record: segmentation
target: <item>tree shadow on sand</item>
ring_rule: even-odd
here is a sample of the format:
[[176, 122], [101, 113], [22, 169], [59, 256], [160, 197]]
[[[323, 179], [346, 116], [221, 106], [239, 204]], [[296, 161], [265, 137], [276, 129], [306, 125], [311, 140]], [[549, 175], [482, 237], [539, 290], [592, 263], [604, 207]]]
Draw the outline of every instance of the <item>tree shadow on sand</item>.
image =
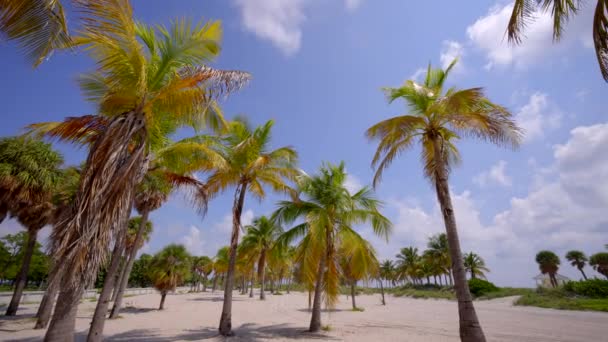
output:
[[[193, 301], [200, 301], [219, 302], [223, 302], [223, 297], [199, 297], [195, 298], [190, 298], [186, 300]], [[236, 297], [233, 297], [232, 301], [243, 301], [244, 299]]]

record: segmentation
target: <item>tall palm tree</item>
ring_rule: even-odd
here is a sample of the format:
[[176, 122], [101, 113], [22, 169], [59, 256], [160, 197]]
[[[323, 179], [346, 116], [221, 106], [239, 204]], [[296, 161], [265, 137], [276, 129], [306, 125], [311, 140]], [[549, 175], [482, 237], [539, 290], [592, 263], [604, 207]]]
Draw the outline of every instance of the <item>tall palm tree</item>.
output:
[[352, 226], [370, 221], [373, 231], [378, 235], [387, 238], [392, 226], [389, 220], [380, 213], [381, 202], [376, 199], [370, 189], [365, 187], [352, 195], [345, 186], [346, 176], [344, 162], [337, 165], [328, 164], [321, 167], [319, 173], [313, 176], [302, 175], [298, 180], [296, 197], [292, 200], [279, 202], [273, 217], [277, 222], [289, 224], [301, 217], [305, 222], [294, 227], [280, 237], [281, 244], [287, 245], [297, 238], [303, 237], [300, 246], [303, 273], [310, 282], [314, 281], [314, 296], [312, 316], [309, 331], [314, 332], [321, 330], [321, 296], [324, 291], [327, 306], [332, 308], [337, 300], [339, 284], [339, 266], [336, 253], [344, 241], [362, 239]]
[[71, 41], [68, 32], [67, 22], [63, 8], [59, 0], [0, 0], [0, 32], [5, 39], [15, 41], [31, 63], [35, 66], [37, 66], [50, 56], [55, 49], [60, 49], [70, 45]]
[[399, 274], [402, 279], [406, 279], [409, 277], [415, 284], [417, 279], [416, 276], [417, 274], [416, 269], [418, 266], [420, 261], [420, 257], [418, 253], [418, 248], [409, 246], [411, 247], [401, 248], [399, 254], [396, 255], [397, 261], [396, 270]]
[[338, 252], [340, 266], [342, 275], [346, 282], [350, 287], [351, 293], [352, 309], [357, 311], [356, 300], [356, 286], [357, 282], [374, 278], [378, 275], [379, 269], [379, 263], [376, 256], [376, 252], [369, 242], [358, 236], [353, 236], [353, 238], [343, 241]]
[[446, 286], [448, 279], [451, 285], [452, 283], [452, 269], [451, 262], [448, 239], [446, 233], [440, 233], [430, 237], [427, 243], [427, 247], [429, 252], [433, 259], [435, 259], [439, 266], [445, 267], [443, 274], [446, 274]]
[[[267, 195], [264, 187], [269, 187], [276, 192], [286, 192], [290, 189], [286, 182], [295, 178], [299, 174], [296, 168], [297, 154], [291, 147], [282, 147], [274, 150], [270, 149], [271, 130], [274, 123], [269, 121], [253, 130], [244, 120], [240, 119], [230, 123], [226, 134], [218, 138], [215, 148], [220, 157], [216, 168], [205, 181], [205, 189], [210, 196], [220, 193], [230, 187], [234, 186], [235, 190], [232, 210], [233, 224], [230, 242], [229, 261], [224, 287], [224, 302], [219, 326], [219, 330], [222, 335], [227, 336], [232, 334], [231, 313], [235, 271], [239, 233], [242, 228], [241, 223], [241, 215], [244, 205], [246, 194], [250, 193], [261, 200]], [[209, 137], [202, 137], [203, 140], [209, 140]]]
[[386, 280], [388, 285], [394, 279], [395, 275], [395, 266], [391, 260], [384, 260], [380, 266], [379, 271], [379, 281], [381, 289], [382, 299], [382, 305], [386, 305], [384, 289], [383, 280]]
[[467, 272], [469, 272], [472, 280], [478, 277], [482, 278], [486, 278], [484, 272], [488, 272], [490, 271], [485, 265], [485, 261], [478, 255], [472, 252], [464, 254], [464, 266]]
[[395, 158], [418, 143], [422, 149], [421, 157], [425, 175], [434, 185], [445, 224], [460, 314], [460, 335], [462, 341], [485, 341], [485, 337], [477, 316], [468, 287], [459, 242], [454, 211], [451, 201], [448, 178], [451, 170], [461, 158], [455, 143], [462, 137], [473, 137], [500, 145], [518, 146], [521, 139], [520, 130], [512, 119], [512, 115], [504, 108], [491, 102], [484, 94], [482, 88], [459, 89], [454, 87], [446, 90], [444, 86], [447, 77], [458, 60], [454, 60], [445, 70], [428, 67], [424, 83], [420, 84], [408, 79], [402, 87], [385, 89], [389, 102], [403, 98], [409, 109], [409, 113], [382, 121], [367, 130], [367, 138], [380, 141], [371, 165], [377, 169], [374, 179], [374, 185], [378, 184], [385, 169], [387, 169]]
[[572, 251], [568, 251], [565, 257], [570, 262], [572, 266], [577, 268], [581, 273], [582, 274], [584, 279], [587, 280], [587, 277], [584, 271], [584, 268], [588, 259], [586, 255], [581, 251], [575, 250], [570, 250]]
[[159, 310], [163, 310], [166, 296], [169, 291], [174, 291], [176, 287], [184, 283], [185, 279], [189, 276], [190, 266], [190, 256], [185, 247], [182, 245], [171, 244], [166, 247], [155, 255], [150, 265], [150, 271], [149, 275], [155, 288], [160, 291], [161, 295]]
[[[510, 20], [507, 27], [508, 37], [508, 41], [516, 43], [521, 43], [526, 25], [535, 19], [536, 11], [550, 12], [553, 18], [553, 40], [556, 42], [560, 40], [563, 34], [565, 24], [570, 18], [578, 13], [582, 6], [586, 5], [585, 1], [561, 0], [515, 0]], [[595, 47], [596, 55], [602, 76], [608, 83], [608, 0], [597, 0], [592, 26], [593, 30], [592, 35]]]
[[556, 277], [557, 272], [560, 264], [560, 260], [558, 256], [554, 253], [550, 251], [544, 250], [537, 253], [537, 254], [535, 259], [539, 266], [539, 268], [542, 274], [548, 274], [550, 278], [551, 284], [553, 287], [557, 287], [558, 283]]
[[265, 300], [265, 293], [264, 289], [266, 264], [267, 260], [267, 255], [275, 245], [276, 240], [283, 231], [281, 227], [264, 215], [253, 220], [252, 224], [245, 227], [246, 233], [241, 243], [243, 249], [249, 254], [257, 259], [257, 265], [258, 277], [260, 284], [260, 300]]
[[590, 257], [589, 264], [599, 273], [603, 275], [607, 278], [608, 278], [608, 253], [604, 252], [601, 252], [594, 254]]
[[61, 155], [52, 149], [51, 145], [35, 139], [10, 137], [0, 139], [0, 223], [9, 214], [17, 219], [28, 231], [28, 239], [22, 260], [21, 268], [15, 280], [15, 287], [11, 301], [6, 312], [7, 317], [16, 315], [23, 291], [27, 283], [27, 278], [39, 231], [46, 225], [52, 223], [54, 216], [54, 209], [53, 198], [60, 187], [62, 182], [62, 173], [59, 168], [63, 161]]
[[[62, 288], [55, 315], [47, 332], [47, 340], [71, 340], [74, 328], [76, 306], [83, 290], [83, 285], [90, 282], [100, 262], [105, 259], [111, 236], [121, 234], [113, 234], [110, 228], [117, 217], [127, 217], [132, 200], [135, 186], [145, 173], [149, 153], [166, 141], [166, 136], [184, 125], [199, 127], [213, 119], [215, 98], [239, 88], [250, 78], [248, 74], [236, 72], [220, 72], [201, 65], [210, 61], [218, 54], [221, 31], [219, 22], [202, 23], [193, 27], [186, 20], [176, 21], [169, 28], [150, 26], [133, 20], [132, 9], [128, 0], [75, 1], [76, 7], [83, 18], [78, 37], [74, 37], [75, 45], [84, 47], [97, 63], [97, 71], [81, 77], [80, 84], [87, 98], [96, 104], [98, 115], [67, 119], [64, 123], [40, 125], [34, 128], [58, 138], [91, 143], [79, 190], [72, 206], [72, 215], [66, 215], [51, 236], [57, 247], [54, 259], [65, 263], [67, 270], [61, 278]], [[86, 128], [96, 129], [100, 134], [91, 136]]]

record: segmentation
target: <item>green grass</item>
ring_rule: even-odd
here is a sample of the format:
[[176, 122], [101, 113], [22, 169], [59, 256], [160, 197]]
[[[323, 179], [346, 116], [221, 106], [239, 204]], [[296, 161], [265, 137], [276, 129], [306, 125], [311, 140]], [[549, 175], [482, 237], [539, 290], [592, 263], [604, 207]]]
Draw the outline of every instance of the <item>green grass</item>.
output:
[[389, 291], [393, 296], [398, 297], [402, 297], [404, 296], [419, 299], [428, 299], [432, 298], [439, 299], [445, 299], [452, 300], [456, 299], [455, 294], [451, 289], [420, 289], [410, 288], [404, 287], [406, 288], [396, 288]]
[[541, 289], [522, 295], [515, 303], [515, 305], [530, 306], [545, 308], [550, 308], [564, 310], [572, 310], [599, 311], [608, 312], [608, 298], [588, 298], [574, 295], [562, 289]]
[[497, 291], [491, 292], [481, 296], [475, 299], [482, 300], [486, 300], [505, 297], [514, 296], [521, 296], [529, 294], [534, 293], [534, 289], [526, 288], [517, 288], [505, 287], [500, 289]]
[[357, 307], [353, 309], [352, 310], [352, 311], [357, 312], [364, 312], [365, 310], [365, 309], [361, 307]]

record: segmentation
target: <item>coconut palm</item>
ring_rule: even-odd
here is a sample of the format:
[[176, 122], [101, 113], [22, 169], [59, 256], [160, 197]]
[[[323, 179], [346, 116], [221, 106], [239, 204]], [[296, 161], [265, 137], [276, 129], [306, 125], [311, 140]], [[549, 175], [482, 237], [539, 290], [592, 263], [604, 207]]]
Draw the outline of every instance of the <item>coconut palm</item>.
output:
[[229, 246], [225, 246], [220, 248], [217, 253], [214, 259], [213, 269], [214, 277], [213, 288], [214, 292], [216, 288], [217, 282], [220, 276], [224, 277], [228, 269], [229, 259]]
[[450, 286], [452, 283], [452, 271], [450, 255], [448, 239], [446, 233], [440, 233], [430, 237], [427, 243], [427, 247], [430, 255], [432, 259], [436, 262], [439, 267], [443, 267], [445, 269], [441, 273], [446, 276], [446, 286], [449, 280]]
[[253, 220], [252, 224], [245, 227], [246, 233], [241, 243], [242, 248], [246, 251], [245, 253], [252, 255], [257, 261], [258, 278], [260, 283], [260, 300], [265, 300], [264, 286], [265, 280], [265, 274], [267, 255], [275, 245], [275, 241], [283, 231], [281, 227], [264, 215]]
[[544, 250], [537, 253], [536, 257], [536, 261], [542, 274], [548, 274], [550, 278], [551, 284], [553, 287], [557, 287], [558, 283], [556, 277], [557, 272], [560, 264], [560, 260], [558, 256], [554, 253], [550, 251]]
[[63, 180], [62, 172], [59, 168], [63, 161], [61, 155], [52, 149], [51, 145], [35, 139], [10, 137], [0, 139], [0, 223], [9, 214], [17, 219], [28, 231], [28, 239], [22, 260], [22, 264], [15, 281], [15, 287], [11, 301], [6, 312], [7, 317], [16, 315], [23, 291], [27, 283], [27, 278], [33, 253], [36, 245], [38, 232], [46, 225], [52, 223], [55, 212], [53, 198], [58, 191]]
[[[521, 43], [524, 33], [526, 25], [535, 19], [536, 11], [550, 12], [553, 20], [553, 40], [556, 42], [560, 40], [563, 34], [565, 24], [570, 18], [578, 13], [582, 6], [586, 5], [584, 1], [562, 0], [515, 0], [510, 20], [507, 27], [508, 37], [508, 41], [516, 43]], [[592, 35], [595, 47], [596, 55], [602, 76], [608, 83], [608, 0], [597, 0], [592, 26], [594, 31]]]
[[572, 251], [568, 251], [565, 257], [570, 262], [572, 266], [577, 268], [581, 273], [584, 279], [587, 280], [587, 277], [584, 271], [584, 268], [588, 259], [586, 255], [581, 251], [575, 250], [570, 250]]
[[[288, 192], [289, 188], [286, 182], [295, 178], [299, 171], [295, 167], [297, 160], [297, 153], [290, 147], [282, 147], [274, 150], [270, 149], [271, 130], [273, 125], [273, 121], [268, 121], [263, 125], [253, 129], [241, 118], [230, 123], [226, 134], [216, 139], [217, 143], [215, 149], [220, 157], [216, 164], [216, 169], [210, 173], [205, 182], [206, 195], [215, 195], [234, 185], [235, 189], [232, 212], [233, 216], [233, 224], [230, 242], [229, 261], [224, 287], [224, 300], [219, 329], [220, 333], [225, 336], [232, 334], [231, 314], [232, 310], [232, 290], [234, 286], [235, 268], [236, 263], [239, 232], [242, 228], [241, 223], [241, 215], [244, 205], [246, 194], [250, 193], [261, 200], [266, 196], [265, 186], [277, 192]], [[211, 138], [203, 137], [198, 142], [203, 143]]]
[[357, 311], [356, 300], [356, 285], [358, 281], [373, 279], [378, 275], [379, 269], [379, 263], [376, 256], [376, 252], [369, 242], [358, 236], [353, 236], [353, 238], [343, 241], [338, 252], [340, 266], [342, 275], [346, 282], [350, 286], [352, 305], [352, 309]]
[[489, 272], [490, 270], [486, 267], [483, 259], [478, 255], [472, 252], [464, 254], [463, 259], [464, 257], [464, 266], [466, 271], [470, 273], [471, 279], [480, 278], [486, 278], [484, 272]]
[[5, 39], [15, 41], [23, 52], [35, 67], [42, 62], [56, 49], [60, 49], [70, 45], [70, 38], [68, 34], [67, 22], [63, 8], [60, 1], [56, 0], [2, 0], [0, 3], [0, 32]]
[[458, 60], [454, 60], [445, 70], [428, 68], [423, 85], [409, 79], [402, 87], [385, 89], [389, 102], [402, 98], [409, 107], [409, 114], [395, 117], [382, 121], [367, 130], [367, 138], [380, 141], [371, 165], [377, 167], [373, 185], [379, 184], [383, 173], [396, 157], [419, 143], [422, 149], [421, 156], [425, 175], [435, 187], [445, 224], [460, 314], [460, 335], [462, 341], [485, 341], [483, 331], [479, 323], [468, 287], [459, 242], [454, 211], [451, 202], [448, 179], [452, 167], [461, 159], [455, 143], [462, 137], [474, 137], [500, 145], [517, 146], [521, 139], [520, 130], [512, 119], [512, 115], [504, 108], [491, 102], [484, 94], [482, 88], [459, 89], [454, 87], [446, 90], [444, 86], [447, 77]]
[[395, 274], [395, 266], [391, 260], [386, 260], [381, 263], [379, 270], [379, 281], [381, 290], [382, 300], [382, 305], [386, 305], [384, 289], [383, 280], [386, 280], [388, 285], [394, 280]]
[[279, 202], [273, 218], [281, 224], [289, 224], [301, 217], [305, 222], [294, 227], [280, 237], [281, 244], [287, 245], [297, 238], [303, 237], [300, 243], [302, 266], [301, 270], [310, 283], [314, 282], [314, 296], [312, 316], [309, 331], [314, 332], [321, 330], [321, 296], [324, 291], [327, 307], [333, 307], [337, 300], [339, 284], [339, 265], [337, 261], [337, 252], [344, 242], [363, 238], [353, 229], [353, 225], [370, 222], [373, 230], [378, 235], [387, 238], [392, 224], [378, 211], [382, 204], [373, 195], [372, 191], [367, 186], [352, 195], [345, 186], [346, 176], [344, 162], [337, 165], [327, 164], [321, 167], [319, 173], [313, 176], [302, 175], [297, 181], [297, 197], [292, 200]]
[[[166, 142], [166, 136], [184, 125], [199, 126], [215, 122], [215, 98], [237, 89], [248, 80], [249, 75], [237, 72], [220, 72], [201, 65], [213, 59], [219, 53], [220, 26], [218, 22], [202, 23], [193, 27], [186, 20], [176, 21], [169, 27], [155, 27], [133, 21], [131, 4], [126, 0], [75, 1], [76, 9], [84, 16], [78, 37], [74, 37], [75, 46], [83, 46], [97, 63], [97, 71], [81, 77], [80, 84], [87, 98], [97, 105], [97, 116], [70, 118], [59, 124], [49, 124], [34, 126], [48, 135], [68, 140], [74, 140], [91, 144], [80, 187], [72, 207], [72, 214], [61, 220], [51, 237], [57, 246], [54, 259], [65, 264], [68, 271], [61, 276], [62, 289], [56, 311], [47, 334], [47, 340], [71, 340], [74, 326], [75, 308], [83, 290], [83, 285], [91, 281], [99, 264], [106, 258], [111, 236], [116, 235], [110, 230], [117, 217], [127, 217], [132, 200], [135, 186], [147, 171], [146, 162], [150, 153]], [[91, 135], [90, 130], [96, 130], [99, 134]]]
[[397, 260], [396, 271], [398, 276], [402, 279], [406, 279], [409, 277], [415, 284], [417, 280], [417, 273], [416, 269], [419, 267], [420, 259], [421, 258], [418, 253], [418, 248], [414, 247], [407, 247], [405, 248], [401, 248], [399, 252], [396, 256]]
[[159, 310], [163, 310], [166, 296], [169, 291], [174, 291], [176, 287], [184, 283], [185, 279], [189, 276], [190, 266], [190, 256], [185, 247], [182, 245], [171, 244], [155, 255], [150, 265], [150, 271], [149, 275], [155, 288], [160, 291], [161, 295]]
[[600, 252], [592, 255], [589, 260], [589, 264], [593, 267], [594, 270], [608, 278], [608, 253], [604, 252]]
[[198, 276], [196, 291], [200, 291], [200, 283], [202, 282], [203, 287], [202, 292], [206, 292], [208, 277], [213, 269], [213, 261], [207, 256], [201, 256], [193, 258], [193, 270]]

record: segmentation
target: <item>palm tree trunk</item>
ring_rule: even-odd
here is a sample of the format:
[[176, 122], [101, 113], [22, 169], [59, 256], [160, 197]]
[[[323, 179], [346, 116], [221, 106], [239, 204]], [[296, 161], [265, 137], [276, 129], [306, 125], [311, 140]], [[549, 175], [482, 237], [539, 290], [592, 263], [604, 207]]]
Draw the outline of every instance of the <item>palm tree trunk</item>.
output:
[[435, 162], [439, 164], [435, 168], [435, 186], [443, 217], [446, 229], [455, 287], [458, 301], [460, 328], [460, 336], [462, 342], [485, 342], [486, 339], [476, 313], [468, 286], [458, 235], [456, 221], [449, 190], [447, 171], [444, 166], [443, 155], [443, 145], [437, 136], [434, 142], [434, 152]]
[[[126, 263], [126, 260], [122, 254], [120, 257], [118, 273], [118, 277], [112, 292], [111, 299], [113, 303], [116, 299], [119, 289], [120, 284], [122, 284], [124, 276]], [[127, 252], [124, 249], [123, 252]]]
[[202, 291], [205, 292], [207, 291], [207, 283], [208, 279], [206, 274], [203, 279], [203, 287]]
[[351, 281], [351, 290], [352, 304], [353, 310], [355, 310], [357, 309], [356, 304], [355, 295], [356, 291], [355, 290], [355, 286], [356, 282], [355, 281]]
[[93, 342], [102, 341], [103, 337], [103, 331], [112, 291], [115, 287], [117, 280], [117, 275], [124, 246], [124, 237], [120, 237], [119, 240], [115, 244], [111, 259], [111, 262], [106, 274], [103, 287], [98, 300], [87, 339], [87, 342]]
[[308, 308], [309, 312], [311, 310], [312, 302], [312, 292], [309, 288], [308, 293]]
[[385, 295], [382, 279], [379, 279], [380, 286], [381, 290], [382, 300], [382, 305], [386, 305], [385, 299]]
[[73, 269], [67, 269], [61, 282], [60, 287], [61, 288], [52, 319], [44, 339], [45, 342], [72, 342], [74, 338], [76, 316], [79, 302], [84, 292], [84, 283], [72, 284], [73, 274]]
[[167, 293], [167, 291], [161, 291], [161, 299], [159, 307], [159, 310], [164, 310], [164, 305]]
[[475, 274], [473, 269], [472, 268], [470, 272], [471, 274], [471, 279], [475, 279]]
[[[315, 282], [314, 297], [311, 320], [309, 330], [311, 332], [316, 332], [320, 331], [321, 327], [321, 295], [322, 291], [323, 277], [325, 270], [325, 261], [326, 257], [323, 255], [319, 263], [317, 275]], [[310, 306], [310, 291], [309, 293], [309, 308]]]
[[266, 300], [264, 288], [265, 289], [264, 283], [265, 285], [265, 259], [266, 251], [262, 249], [260, 256], [260, 258], [258, 264], [258, 269], [260, 280], [260, 300]]
[[110, 314], [110, 319], [114, 319], [118, 317], [121, 308], [124, 292], [128, 284], [129, 277], [135, 260], [137, 255], [138, 247], [141, 244], [148, 219], [149, 210], [143, 211], [140, 223], [133, 246], [131, 249], [126, 262], [123, 273], [122, 282], [118, 284], [120, 286]]
[[218, 275], [216, 274], [214, 274], [214, 278], [212, 288], [212, 292], [216, 292], [215, 291], [217, 287]]
[[253, 269], [251, 270], [250, 285], [249, 294], [249, 298], [253, 298], [254, 294], [253, 295], [254, 285], [254, 281], [255, 281], [254, 277], [254, 273], [255, 273]]
[[584, 280], [588, 280], [588, 279], [582, 267], [580, 268], [579, 269], [583, 276]]
[[[47, 326], [51, 317], [56, 297], [59, 291], [60, 285], [60, 280], [62, 276], [64, 269], [60, 264], [55, 264], [52, 269], [49, 278], [47, 288], [43, 297], [36, 315], [37, 321], [34, 329], [45, 329]], [[57, 277], [58, 281], [52, 281]]]
[[8, 307], [6, 312], [6, 316], [12, 316], [16, 315], [23, 292], [23, 291], [27, 284], [27, 276], [28, 274], [32, 256], [36, 245], [37, 240], [37, 236], [39, 229], [28, 229], [28, 238], [26, 248], [24, 254], [21, 268], [19, 273], [16, 279], [16, 284], [11, 301]]
[[239, 231], [241, 228], [241, 215], [244, 203], [245, 196], [247, 189], [247, 183], [243, 181], [237, 188], [235, 194], [233, 206], [233, 225], [231, 237], [228, 268], [225, 285], [223, 306], [220, 320], [219, 331], [221, 335], [226, 336], [232, 335], [231, 324], [232, 294], [236, 259]]

